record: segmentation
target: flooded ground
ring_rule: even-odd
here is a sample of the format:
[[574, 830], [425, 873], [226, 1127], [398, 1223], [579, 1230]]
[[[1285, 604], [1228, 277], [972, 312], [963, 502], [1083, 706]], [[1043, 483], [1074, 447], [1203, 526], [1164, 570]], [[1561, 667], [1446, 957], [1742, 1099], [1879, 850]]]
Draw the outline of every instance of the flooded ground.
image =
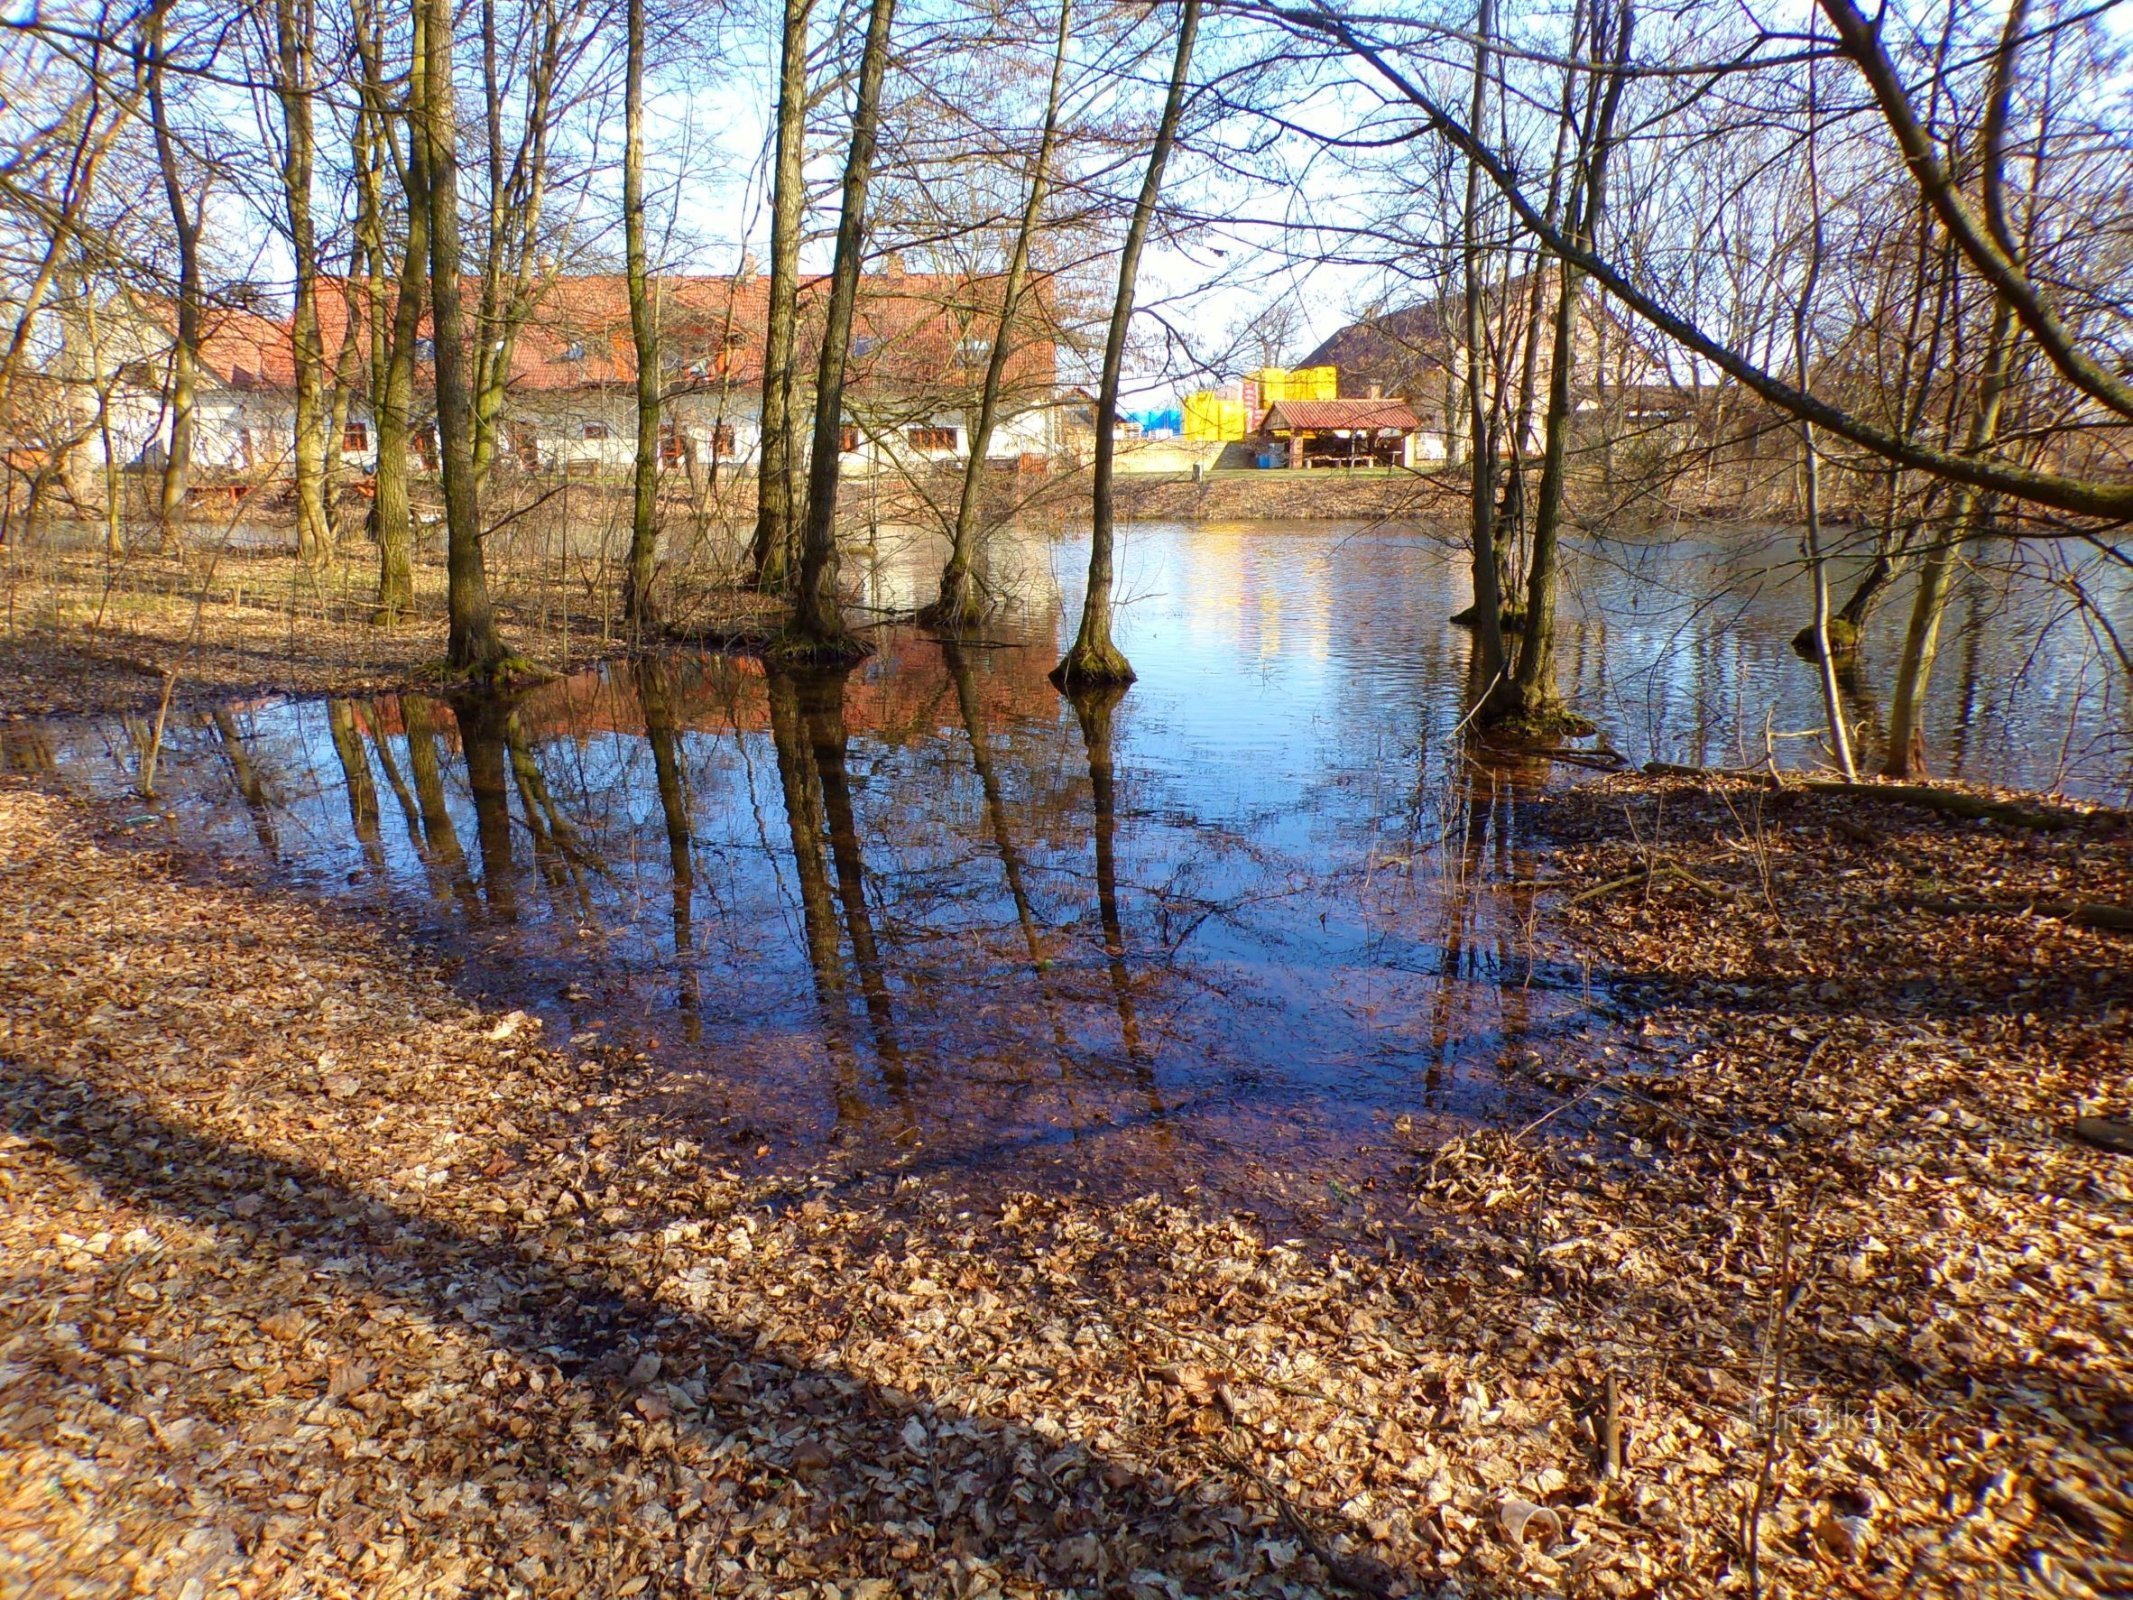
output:
[[[1127, 695], [1063, 700], [1044, 678], [1078, 604], [1079, 544], [1031, 540], [1001, 550], [994, 576], [1016, 602], [984, 644], [950, 648], [903, 625], [878, 628], [879, 654], [851, 674], [768, 674], [753, 661], [693, 653], [591, 670], [499, 704], [401, 697], [231, 705], [172, 726], [142, 830], [409, 921], [499, 1002], [537, 1008], [555, 1032], [645, 1051], [669, 1069], [669, 1110], [748, 1166], [841, 1152], [854, 1163], [947, 1166], [1013, 1183], [1211, 1189], [1242, 1205], [1337, 1205], [1437, 1129], [1537, 1115], [1555, 1102], [1515, 1070], [1525, 1048], [1604, 1024], [1605, 981], [1550, 959], [1531, 797], [1563, 769], [1475, 749], [1461, 737], [1468, 639], [1442, 620], [1466, 601], [1457, 556], [1417, 532], [1260, 526], [1129, 529], [1122, 560], [1122, 642], [1142, 677]], [[1786, 645], [1806, 614], [1784, 534], [1734, 533], [1695, 545], [1614, 545], [1583, 550], [1565, 629], [1565, 685], [1631, 758], [1736, 761], [1818, 719], [1814, 678]], [[2122, 794], [2130, 749], [2123, 688], [2061, 590], [1980, 571], [1959, 598], [1933, 746], [1962, 777]], [[121, 796], [138, 780], [140, 728], [111, 720], [7, 731], [6, 756], [85, 792]], [[888, 615], [924, 597], [936, 567], [924, 541], [882, 535], [863, 570], [866, 602]], [[1872, 636], [1854, 691], [1869, 718], [1902, 595]], [[1811, 756], [1808, 740], [1779, 739], [1781, 757]]]

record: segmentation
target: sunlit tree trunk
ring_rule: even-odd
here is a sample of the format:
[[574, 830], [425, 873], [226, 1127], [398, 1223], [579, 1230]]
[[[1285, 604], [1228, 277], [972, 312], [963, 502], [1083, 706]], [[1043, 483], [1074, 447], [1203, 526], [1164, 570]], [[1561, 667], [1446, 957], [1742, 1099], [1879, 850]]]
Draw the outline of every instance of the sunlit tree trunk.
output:
[[175, 550], [185, 525], [196, 428], [196, 391], [202, 292], [199, 258], [199, 218], [185, 191], [165, 90], [164, 5], [157, 6], [146, 14], [148, 97], [158, 165], [177, 256], [178, 276], [174, 337], [169, 382], [170, 436], [159, 500], [159, 526], [164, 551]]
[[[1959, 563], [1962, 545], [1972, 532], [1980, 497], [1966, 485], [1956, 486], [1943, 527], [1931, 536], [1923, 557], [1891, 701], [1884, 773], [1894, 778], [1917, 778], [1926, 775], [1925, 723], [1930, 682], [1937, 656], [1942, 619]], [[1987, 348], [1985, 375], [1966, 443], [1971, 454], [1984, 454], [1995, 442], [2010, 374], [2010, 345], [2014, 316], [2004, 301], [1995, 304]]]
[[[1826, 725], [1841, 774], [1849, 782], [1857, 776], [1837, 668], [1830, 646], [1830, 594], [1822, 538], [1820, 461], [1812, 423], [1801, 423], [1806, 550], [1809, 563], [1812, 598], [1811, 630], [1814, 659], [1823, 696]], [[1824, 247], [1822, 200], [1815, 144], [1810, 139], [1805, 155], [1810, 221], [1807, 270], [1794, 315], [1795, 362], [1799, 387], [1805, 392], [1811, 382], [1811, 329], [1814, 295], [1820, 279]], [[1808, 63], [1808, 118], [1813, 124], [1817, 108], [1815, 63]]]
[[332, 545], [325, 501], [324, 383], [325, 367], [316, 303], [319, 256], [312, 194], [316, 155], [313, 116], [316, 16], [310, 0], [275, 0], [276, 62], [275, 93], [281, 108], [283, 141], [281, 172], [295, 274], [291, 330], [294, 377], [294, 470], [297, 506], [299, 560], [308, 566], [324, 562]]
[[[1572, 381], [1576, 358], [1575, 332], [1585, 274], [1568, 260], [1560, 260], [1541, 473], [1536, 499], [1523, 631], [1509, 694], [1491, 702], [1491, 720], [1513, 721], [1536, 733], [1585, 727], [1562, 707], [1555, 658], [1555, 625], [1568, 432], [1572, 416]], [[1614, 9], [1603, 0], [1594, 6], [1591, 34], [1600, 80], [1594, 87], [1591, 120], [1580, 150], [1582, 173], [1573, 186], [1567, 226], [1578, 246], [1589, 249], [1604, 209], [1606, 167], [1626, 74], [1633, 29], [1633, 7], [1624, 0]]]
[[633, 636], [641, 638], [654, 621], [652, 593], [657, 543], [656, 521], [661, 411], [658, 327], [648, 279], [643, 190], [643, 113], [645, 33], [645, 0], [627, 0], [627, 28], [623, 191], [626, 273], [635, 359], [636, 424], [631, 533], [623, 600], [624, 618]]
[[[407, 482], [415, 351], [426, 278], [428, 203], [422, 138], [411, 136], [404, 156], [398, 154], [391, 133], [394, 122], [384, 88], [379, 13], [367, 0], [358, 0], [355, 14], [357, 47], [361, 60], [363, 107], [370, 126], [367, 164], [360, 173], [358, 227], [367, 238], [366, 315], [370, 364], [369, 388], [375, 457], [371, 516], [379, 563], [375, 624], [395, 625], [412, 609], [412, 521]], [[393, 290], [388, 294], [384, 175], [389, 164], [395, 168], [405, 202], [406, 237]], [[413, 107], [423, 102], [424, 64], [422, 14], [416, 9], [406, 98]]]
[[818, 368], [801, 565], [790, 632], [791, 646], [816, 659], [852, 659], [866, 649], [846, 630], [839, 604], [836, 530], [844, 381], [864, 247], [867, 195], [873, 172], [881, 91], [896, 0], [872, 0], [868, 31], [855, 95], [851, 136], [843, 178], [840, 216]]
[[471, 436], [472, 420], [466, 367], [468, 347], [461, 295], [452, 16], [447, 0], [417, 0], [424, 20], [424, 98], [421, 118], [429, 208], [429, 280], [435, 359], [435, 398], [447, 528], [448, 666], [474, 676], [494, 676], [508, 665], [509, 654], [497, 628], [487, 587]]
[[999, 320], [989, 355], [978, 411], [969, 433], [966, 470], [959, 500], [950, 556], [943, 571], [938, 600], [927, 615], [931, 624], [954, 632], [981, 621], [986, 607], [976, 578], [976, 550], [989, 447], [997, 416], [1000, 393], [1011, 351], [1015, 318], [1026, 281], [1032, 239], [1041, 222], [1058, 127], [1062, 86], [1069, 43], [1072, 0], [1061, 1], [1042, 132], [1032, 163], [1027, 196], [1006, 271]]
[[1112, 639], [1114, 572], [1114, 524], [1113, 499], [1118, 403], [1126, 341], [1134, 306], [1139, 260], [1159, 198], [1164, 173], [1180, 120], [1200, 12], [1200, 0], [1184, 0], [1166, 97], [1120, 258], [1116, 291], [1107, 335], [1095, 422], [1090, 563], [1078, 634], [1051, 677], [1063, 687], [1070, 684], [1130, 683], [1135, 676], [1130, 664]]
[[[577, 24], [587, 15], [582, 7], [542, 4], [527, 26], [536, 40], [516, 78], [508, 83], [500, 60], [498, 18], [494, 0], [481, 0], [479, 11], [486, 179], [483, 203], [484, 240], [468, 376], [470, 392], [470, 456], [478, 495], [494, 462], [518, 336], [532, 312], [540, 260], [540, 230], [550, 178], [551, 125], [558, 114], [557, 96]], [[507, 158], [503, 127], [504, 95], [513, 86], [520, 90], [521, 143]]]
[[[1462, 257], [1467, 435], [1472, 442], [1470, 497], [1470, 535], [1472, 543], [1473, 622], [1483, 683], [1494, 687], [1506, 669], [1495, 497], [1495, 462], [1488, 390], [1489, 356], [1486, 348], [1483, 281], [1482, 202], [1483, 175], [1477, 163], [1468, 161], [1462, 219]], [[1472, 126], [1482, 127], [1486, 115], [1490, 44], [1494, 27], [1494, 0], [1480, 0], [1476, 26], [1470, 118]]]
[[795, 530], [795, 466], [794, 369], [796, 346], [799, 250], [806, 198], [804, 176], [808, 29], [813, 0], [785, 0], [775, 143], [767, 313], [760, 422], [757, 517], [750, 554], [750, 581], [763, 590], [781, 590], [788, 580]]

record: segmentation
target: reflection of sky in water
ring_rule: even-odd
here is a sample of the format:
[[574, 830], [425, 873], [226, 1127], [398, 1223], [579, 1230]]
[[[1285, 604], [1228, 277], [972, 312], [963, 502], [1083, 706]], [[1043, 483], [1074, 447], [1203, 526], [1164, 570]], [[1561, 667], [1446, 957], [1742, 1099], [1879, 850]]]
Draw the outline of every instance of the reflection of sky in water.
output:
[[[1442, 620], [1466, 600], [1456, 561], [1421, 535], [1348, 529], [1132, 528], [1121, 555], [1121, 641], [1142, 676], [1109, 719], [1116, 788], [1102, 807], [1082, 723], [1043, 679], [1077, 605], [1081, 545], [1035, 541], [999, 552], [1020, 604], [993, 647], [964, 650], [962, 675], [933, 642], [894, 627], [842, 692], [779, 721], [759, 668], [714, 656], [584, 674], [529, 694], [510, 717], [464, 720], [424, 701], [267, 702], [173, 725], [162, 780], [174, 834], [340, 896], [393, 901], [504, 999], [531, 999], [568, 1027], [642, 1041], [674, 1068], [675, 1112], [754, 1144], [893, 1148], [1140, 1183], [1199, 1177], [1240, 1184], [1256, 1159], [1300, 1167], [1346, 1161], [1399, 1113], [1466, 1119], [1518, 1113], [1499, 1064], [1509, 1038], [1581, 1025], [1584, 978], [1555, 966], [1532, 932], [1530, 830], [1508, 769], [1472, 766], [1457, 744], [1468, 640]], [[1562, 630], [1565, 676], [1627, 754], [1728, 760], [1739, 741], [1815, 723], [1814, 678], [1786, 646], [1804, 602], [1775, 539], [1743, 549], [1585, 551]], [[1957, 596], [1933, 745], [1983, 776], [2039, 778], [2076, 749], [2098, 789], [2124, 772], [2123, 699], [2072, 692], [2107, 680], [2038, 596], [1981, 574]], [[9, 735], [10, 760], [116, 795], [137, 770], [127, 728], [103, 721]], [[926, 542], [903, 537], [860, 574], [875, 605], [896, 607], [931, 584]], [[1867, 688], [1879, 686], [1901, 593], [1869, 642]], [[1667, 590], [1725, 595], [1696, 608]], [[1528, 761], [1518, 782], [1561, 776]]]

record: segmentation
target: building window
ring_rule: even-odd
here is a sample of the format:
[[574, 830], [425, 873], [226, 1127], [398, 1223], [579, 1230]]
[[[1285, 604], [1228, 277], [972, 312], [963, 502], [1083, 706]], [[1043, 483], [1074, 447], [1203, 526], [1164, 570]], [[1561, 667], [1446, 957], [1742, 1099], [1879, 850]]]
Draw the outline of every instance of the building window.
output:
[[566, 345], [562, 351], [559, 359], [572, 362], [581, 361], [585, 358], [585, 347], [581, 341], [572, 341]]
[[435, 356], [435, 343], [433, 338], [427, 337], [418, 337], [415, 342], [415, 358], [419, 361], [433, 361]]
[[991, 356], [992, 341], [987, 338], [974, 336], [963, 339], [959, 346], [960, 359], [966, 364], [975, 365], [987, 362]]
[[954, 451], [957, 445], [957, 429], [951, 427], [913, 426], [906, 429], [907, 441], [913, 449], [926, 452]]
[[839, 448], [841, 453], [855, 453], [859, 448], [859, 432], [855, 426], [843, 426], [840, 431], [840, 441]]
[[587, 421], [582, 426], [582, 438], [587, 441], [600, 441], [610, 438], [610, 430], [607, 422], [597, 421]]
[[344, 428], [343, 447], [344, 452], [363, 452], [367, 450], [369, 441], [366, 422], [351, 419]]
[[871, 356], [879, 349], [880, 341], [876, 336], [869, 334], [859, 334], [852, 340], [852, 353], [854, 357], [863, 359]]

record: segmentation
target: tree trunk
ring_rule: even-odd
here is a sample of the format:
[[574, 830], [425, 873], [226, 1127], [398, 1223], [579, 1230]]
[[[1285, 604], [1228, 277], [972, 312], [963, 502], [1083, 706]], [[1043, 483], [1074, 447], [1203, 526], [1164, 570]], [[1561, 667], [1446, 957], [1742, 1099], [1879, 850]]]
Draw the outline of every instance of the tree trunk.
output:
[[164, 6], [149, 10], [143, 22], [148, 38], [148, 93], [157, 159], [178, 258], [178, 289], [169, 391], [170, 437], [159, 501], [159, 524], [162, 547], [167, 554], [176, 550], [185, 525], [196, 427], [196, 384], [201, 314], [201, 283], [199, 263], [199, 221], [185, 194], [164, 91]]
[[[1884, 774], [1893, 778], [1914, 779], [1926, 776], [1925, 720], [1930, 679], [1937, 656], [1941, 623], [1963, 544], [1971, 532], [1979, 497], [1966, 485], [1959, 485], [1953, 494], [1944, 530], [1930, 542], [1923, 558], [1891, 702]], [[2003, 300], [1996, 303], [1988, 339], [1986, 373], [1966, 445], [1971, 454], [1981, 454], [1995, 443], [2004, 399], [2011, 375], [2009, 346], [2013, 316]]]
[[[1472, 443], [1470, 497], [1470, 534], [1472, 546], [1473, 619], [1482, 683], [1494, 687], [1507, 666], [1504, 644], [1499, 539], [1495, 524], [1495, 451], [1489, 411], [1482, 273], [1481, 208], [1483, 176], [1478, 165], [1469, 160], [1462, 216], [1462, 255], [1467, 434]], [[1494, 0], [1480, 0], [1476, 27], [1470, 119], [1479, 127], [1485, 116], [1490, 44], [1494, 23]]]
[[1032, 162], [1029, 187], [1005, 277], [999, 321], [989, 356], [978, 412], [969, 431], [965, 478], [961, 490], [950, 556], [942, 574], [938, 601], [926, 616], [932, 626], [959, 632], [981, 621], [986, 608], [975, 574], [977, 534], [990, 440], [995, 427], [1000, 392], [1010, 352], [1015, 318], [1026, 279], [1032, 239], [1041, 222], [1059, 119], [1061, 93], [1070, 36], [1072, 0], [1061, 0], [1046, 108], [1039, 145]]
[[425, 77], [421, 136], [425, 143], [436, 410], [447, 528], [448, 665], [455, 671], [483, 677], [496, 677], [510, 665], [510, 657], [497, 628], [487, 588], [471, 440], [471, 409], [466, 368], [468, 343], [462, 310], [453, 57], [452, 8], [445, 0], [418, 0], [425, 20]]
[[[418, 336], [427, 249], [427, 196], [420, 137], [411, 137], [404, 163], [396, 159], [381, 62], [382, 44], [375, 7], [363, 0], [355, 9], [357, 48], [361, 59], [363, 107], [371, 128], [367, 162], [360, 176], [358, 227], [367, 237], [366, 311], [370, 350], [369, 390], [375, 454], [371, 519], [378, 550], [379, 572], [375, 625], [395, 625], [412, 608], [411, 527], [407, 467], [415, 344]], [[393, 295], [386, 293], [384, 168], [393, 160], [405, 200], [407, 235]], [[409, 70], [408, 104], [421, 105], [423, 78], [422, 18], [418, 7]]]
[[750, 556], [750, 581], [761, 590], [783, 590], [789, 579], [795, 528], [795, 466], [794, 375], [800, 238], [806, 199], [804, 175], [808, 24], [814, 0], [785, 0], [774, 170], [767, 310], [758, 461], [758, 512]]
[[1158, 202], [1164, 171], [1179, 125], [1200, 11], [1200, 0], [1183, 0], [1178, 38], [1166, 97], [1120, 258], [1118, 281], [1107, 335], [1096, 419], [1092, 491], [1091, 561], [1077, 638], [1050, 675], [1059, 686], [1131, 683], [1136, 675], [1112, 639], [1114, 543], [1113, 494], [1118, 403], [1126, 338], [1133, 311], [1139, 259]]
[[284, 144], [281, 169], [295, 274], [291, 328], [295, 399], [293, 466], [296, 487], [299, 560], [307, 566], [324, 563], [332, 545], [326, 511], [324, 477], [323, 398], [325, 367], [316, 303], [319, 262], [312, 198], [315, 152], [312, 75], [316, 18], [309, 0], [275, 0], [277, 60], [276, 95], [282, 110]]
[[854, 104], [853, 124], [842, 185], [841, 210], [818, 370], [801, 568], [788, 640], [797, 652], [819, 660], [850, 660], [866, 653], [865, 647], [847, 631], [839, 608], [836, 527], [844, 380], [864, 246], [866, 202], [875, 158], [880, 97], [896, 0], [873, 0]]
[[[1572, 413], [1571, 382], [1575, 359], [1575, 328], [1584, 273], [1567, 260], [1558, 260], [1559, 279], [1541, 474], [1536, 500], [1524, 622], [1515, 670], [1507, 694], [1492, 702], [1488, 720], [1515, 723], [1534, 733], [1589, 732], [1591, 726], [1568, 712], [1561, 702], [1555, 663], [1555, 621], [1567, 437]], [[1593, 52], [1601, 80], [1596, 86], [1588, 136], [1581, 141], [1582, 178], [1573, 184], [1567, 224], [1572, 239], [1588, 250], [1604, 210], [1606, 165], [1623, 88], [1633, 29], [1633, 7], [1624, 0], [1612, 19], [1604, 2], [1594, 5]]]
[[407, 196], [407, 239], [392, 308], [390, 342], [373, 412], [377, 430], [374, 511], [379, 561], [378, 623], [390, 625], [399, 621], [412, 609], [412, 514], [409, 490], [409, 456], [415, 358], [426, 278], [425, 261], [428, 253], [429, 211], [427, 167], [420, 137], [411, 140], [404, 188]]
[[631, 533], [623, 601], [624, 620], [633, 638], [640, 639], [654, 624], [652, 590], [657, 539], [656, 520], [661, 410], [658, 332], [647, 273], [643, 189], [643, 100], [645, 0], [627, 0], [627, 49], [623, 199], [627, 283], [636, 368], [636, 428]]

